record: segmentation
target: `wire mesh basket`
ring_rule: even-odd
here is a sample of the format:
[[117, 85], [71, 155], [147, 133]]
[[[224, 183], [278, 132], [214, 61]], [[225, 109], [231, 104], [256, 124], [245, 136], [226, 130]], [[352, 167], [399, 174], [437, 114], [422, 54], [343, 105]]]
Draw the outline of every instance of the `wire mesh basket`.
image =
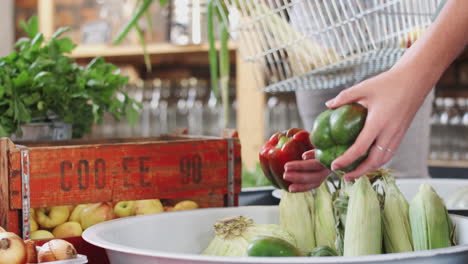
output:
[[229, 12], [230, 28], [231, 36], [239, 40], [241, 56], [247, 61], [255, 64], [265, 85], [264, 92], [275, 92], [294, 91], [300, 89], [323, 89], [352, 84], [391, 67], [432, 21], [443, 0], [217, 0], [218, 7], [225, 6]]

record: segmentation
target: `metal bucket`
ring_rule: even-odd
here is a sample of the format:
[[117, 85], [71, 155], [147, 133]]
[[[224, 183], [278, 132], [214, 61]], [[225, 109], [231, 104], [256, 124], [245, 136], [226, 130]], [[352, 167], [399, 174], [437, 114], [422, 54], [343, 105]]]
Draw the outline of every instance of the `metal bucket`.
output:
[[199, 254], [214, 237], [213, 226], [216, 220], [226, 217], [242, 215], [251, 218], [257, 223], [278, 223], [279, 217], [279, 210], [277, 206], [248, 206], [243, 207], [200, 209], [190, 211], [172, 212], [143, 216], [132, 217], [113, 220], [93, 226], [85, 230], [83, 237], [87, 242], [106, 249], [107, 253], [112, 264], [202, 264], [241, 263], [282, 264], [307, 263], [314, 264], [337, 263], [396, 263], [403, 264], [426, 263], [449, 264], [468, 263], [468, 218], [463, 216], [451, 215], [452, 220], [456, 227], [457, 236], [459, 245], [447, 248], [406, 253], [374, 255], [358, 257], [326, 257], [318, 258], [304, 257], [270, 258], [258, 257], [254, 258], [248, 257], [226, 257], [208, 256]]
[[22, 134], [16, 133], [11, 136], [11, 139], [16, 142], [27, 141], [44, 141], [61, 140], [72, 139], [72, 125], [70, 124], [59, 121], [51, 121], [49, 122], [41, 122], [25, 124], [21, 125]]

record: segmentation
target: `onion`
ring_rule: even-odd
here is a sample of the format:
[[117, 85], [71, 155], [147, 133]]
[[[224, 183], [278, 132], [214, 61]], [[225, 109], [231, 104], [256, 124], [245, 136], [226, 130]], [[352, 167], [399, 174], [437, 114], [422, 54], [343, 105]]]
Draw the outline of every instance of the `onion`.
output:
[[40, 263], [63, 260], [72, 259], [77, 258], [77, 252], [74, 246], [70, 243], [64, 240], [60, 239], [53, 239], [43, 245], [38, 252], [38, 263]]
[[19, 236], [14, 233], [10, 232], [0, 232], [0, 264], [26, 264], [26, 253], [25, 246], [23, 240]]
[[1, 232], [5, 232], [7, 231], [0, 226], [0, 234]]

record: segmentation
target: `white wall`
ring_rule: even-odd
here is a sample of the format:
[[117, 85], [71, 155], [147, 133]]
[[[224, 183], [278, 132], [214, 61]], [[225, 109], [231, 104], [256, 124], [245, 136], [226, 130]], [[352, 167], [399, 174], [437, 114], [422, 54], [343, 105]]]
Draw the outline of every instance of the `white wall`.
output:
[[13, 47], [14, 37], [14, 0], [1, 0], [2, 3], [0, 9], [0, 57], [4, 56], [11, 52]]

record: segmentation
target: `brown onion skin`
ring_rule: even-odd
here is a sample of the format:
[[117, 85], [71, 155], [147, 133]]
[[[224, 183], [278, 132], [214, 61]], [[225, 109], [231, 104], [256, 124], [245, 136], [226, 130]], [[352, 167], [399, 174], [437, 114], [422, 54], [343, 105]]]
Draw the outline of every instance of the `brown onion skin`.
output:
[[59, 239], [53, 239], [43, 245], [38, 252], [38, 263], [42, 263], [61, 260], [72, 259], [77, 257], [77, 252], [73, 245], [65, 240]]
[[0, 264], [26, 264], [26, 251], [24, 242], [19, 236], [14, 233], [10, 232], [0, 232]]
[[38, 263], [38, 259], [36, 246], [36, 242], [33, 240], [29, 240], [31, 239], [24, 241], [25, 245], [27, 259], [27, 263]]

